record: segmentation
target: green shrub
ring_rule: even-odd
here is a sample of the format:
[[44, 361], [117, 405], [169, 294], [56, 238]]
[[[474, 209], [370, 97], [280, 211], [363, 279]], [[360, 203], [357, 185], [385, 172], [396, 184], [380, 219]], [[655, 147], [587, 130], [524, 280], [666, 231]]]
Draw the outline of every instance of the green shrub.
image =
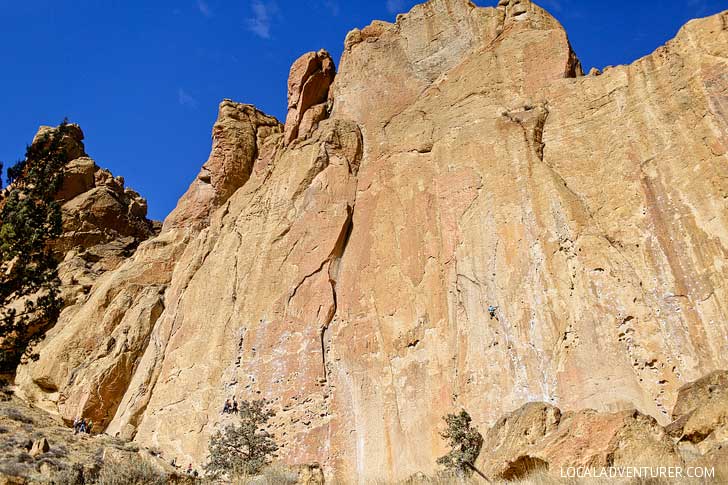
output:
[[270, 464], [270, 460], [278, 449], [278, 445], [265, 428], [268, 422], [275, 414], [268, 407], [270, 403], [264, 399], [250, 402], [246, 401], [241, 402], [239, 413], [240, 423], [226, 426], [223, 432], [219, 431], [211, 437], [209, 448], [210, 458], [204, 469], [210, 474], [229, 473], [244, 475], [256, 475], [265, 467]]
[[63, 139], [72, 129], [65, 120], [57, 129], [29, 146], [24, 159], [8, 170], [8, 181], [10, 185], [0, 194], [0, 342], [0, 372], [13, 372], [18, 363], [28, 358], [37, 359], [37, 355], [32, 353], [33, 344], [39, 340], [48, 328], [54, 324], [61, 310], [60, 281], [57, 270], [58, 262], [53, 254], [49, 243], [61, 235], [61, 208], [54, 198], [61, 185], [63, 177], [63, 168], [68, 161], [68, 154], [63, 146]]
[[446, 423], [446, 429], [440, 435], [446, 439], [450, 448], [450, 452], [442, 457], [438, 458], [437, 463], [445, 467], [446, 470], [451, 471], [460, 476], [469, 476], [475, 468], [475, 462], [480, 452], [483, 442], [483, 436], [471, 424], [472, 419], [466, 411], [463, 409], [460, 413], [447, 415], [443, 418]]

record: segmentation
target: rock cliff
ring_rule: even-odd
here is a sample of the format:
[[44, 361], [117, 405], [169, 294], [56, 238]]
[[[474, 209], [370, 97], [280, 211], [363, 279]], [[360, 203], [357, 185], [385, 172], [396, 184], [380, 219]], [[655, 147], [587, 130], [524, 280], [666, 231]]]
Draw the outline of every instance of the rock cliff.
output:
[[[147, 220], [147, 201], [138, 193], [126, 185], [123, 177], [114, 175], [108, 170], [100, 168], [85, 152], [83, 131], [76, 125], [72, 125], [71, 133], [63, 143], [71, 161], [64, 168], [62, 185], [55, 197], [61, 205], [62, 221], [62, 236], [52, 243], [54, 251], [61, 262], [59, 268], [63, 295], [66, 305], [83, 302], [94, 283], [103, 273], [115, 269], [132, 255], [141, 242], [154, 236], [159, 232], [158, 222]], [[58, 135], [57, 128], [43, 126], [34, 137], [34, 145], [44, 139], [49, 140]]]
[[[400, 479], [421, 471], [430, 472], [446, 449], [438, 434], [442, 415], [464, 406], [482, 429], [529, 402], [523, 413], [541, 417], [550, 431], [602, 429], [595, 454], [602, 462], [628, 430], [654, 430], [648, 444], [658, 457], [677, 457], [666, 430], [682, 385], [728, 365], [728, 210], [728, 12], [686, 24], [671, 42], [632, 64], [585, 76], [560, 23], [528, 0], [500, 0], [496, 8], [479, 8], [466, 0], [431, 0], [398, 17], [396, 23], [377, 22], [348, 34], [338, 74], [326, 52], [305, 54], [291, 69], [286, 127], [248, 105], [222, 102], [210, 158], [157, 237], [141, 244], [133, 256], [96, 280], [85, 299], [67, 310], [40, 346], [41, 360], [18, 369], [17, 383], [22, 396], [69, 419], [83, 412], [111, 433], [159, 448], [179, 461], [204, 462], [208, 436], [228, 419], [219, 413], [225, 398], [270, 398], [278, 412], [273, 430], [284, 445], [280, 458], [290, 463], [320, 462], [327, 475], [345, 482]], [[692, 415], [686, 436], [702, 436], [699, 415]], [[551, 455], [520, 454], [531, 464], [550, 463]], [[493, 473], [518, 473], [519, 466], [488, 465]]]
[[[84, 134], [78, 125], [68, 124], [63, 131], [56, 127], [42, 126], [33, 139], [28, 151], [33, 152], [45, 150], [61, 137], [59, 147], [68, 162], [62, 168], [61, 185], [53, 197], [60, 207], [61, 217], [61, 236], [50, 242], [52, 254], [58, 262], [61, 296], [66, 307], [82, 304], [93, 285], [102, 274], [115, 269], [132, 255], [141, 242], [159, 233], [159, 223], [147, 219], [147, 202], [134, 190], [126, 186], [123, 177], [114, 177], [110, 171], [101, 168], [85, 153]], [[4, 204], [13, 184], [0, 193], [0, 204]], [[0, 352], [5, 351], [4, 344], [0, 342]]]

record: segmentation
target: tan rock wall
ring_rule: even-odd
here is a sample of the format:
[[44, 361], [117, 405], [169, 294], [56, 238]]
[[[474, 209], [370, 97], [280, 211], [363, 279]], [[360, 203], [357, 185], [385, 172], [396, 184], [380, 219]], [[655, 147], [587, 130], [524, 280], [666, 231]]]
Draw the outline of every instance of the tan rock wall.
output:
[[[585, 78], [560, 24], [540, 8], [527, 1], [502, 1], [498, 9], [479, 9], [464, 0], [431, 0], [391, 24], [376, 22], [347, 36], [343, 58], [329, 96], [333, 111], [308, 137], [284, 142], [278, 126], [260, 113], [241, 124], [219, 120], [209, 166], [233, 167], [239, 181], [218, 198], [214, 178], [203, 172], [165, 224], [166, 231], [95, 289], [79, 315], [47, 339], [46, 347], [83, 348], [82, 323], [113, 321], [117, 331], [135, 326], [134, 360], [115, 353], [97, 359], [90, 349], [77, 358], [50, 351], [49, 361], [27, 368], [22, 387], [52, 401], [69, 417], [80, 409], [103, 416], [108, 430], [163, 449], [168, 458], [204, 462], [208, 436], [230, 417], [219, 414], [226, 397], [273, 399], [278, 413], [273, 427], [283, 447], [281, 458], [291, 463], [321, 462], [326, 474], [347, 482], [403, 478], [420, 471], [431, 472], [445, 445], [438, 434], [442, 415], [464, 406], [481, 429], [527, 402], [544, 401], [568, 412], [590, 407], [610, 414], [597, 420], [606, 440], [623, 428], [649, 430], [667, 423], [681, 384], [726, 366], [726, 299], [728, 96], [728, 13], [689, 23], [669, 44], [637, 62]], [[164, 308], [157, 316], [155, 295], [122, 272], [143, 275], [151, 260], [165, 267], [154, 275], [162, 279]], [[113, 287], [132, 289], [126, 313], [117, 320]], [[90, 387], [113, 395], [113, 407], [83, 396]], [[576, 428], [592, 426], [591, 413], [574, 416]], [[112, 385], [100, 369], [124, 369]], [[144, 254], [168, 239], [172, 241], [148, 260]], [[662, 434], [649, 444], [657, 449], [668, 442]], [[495, 319], [488, 317], [488, 305], [498, 306]], [[56, 385], [37, 390], [47, 377]]]

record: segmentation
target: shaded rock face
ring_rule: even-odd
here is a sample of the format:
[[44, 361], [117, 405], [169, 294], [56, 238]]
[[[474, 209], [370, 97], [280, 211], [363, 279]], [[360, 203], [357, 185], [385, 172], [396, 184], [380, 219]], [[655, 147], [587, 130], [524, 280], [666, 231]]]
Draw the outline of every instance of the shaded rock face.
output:
[[[85, 304], [68, 311], [41, 347], [42, 360], [22, 368], [17, 381], [25, 396], [69, 418], [84, 412], [112, 433], [162, 448], [167, 456], [198, 463], [205, 461], [208, 437], [232, 418], [219, 412], [226, 398], [271, 398], [278, 413], [272, 427], [284, 447], [280, 458], [291, 464], [320, 462], [326, 475], [346, 481], [395, 480], [436, 469], [435, 459], [447, 451], [439, 435], [441, 416], [463, 406], [481, 429], [528, 402], [546, 401], [522, 416], [530, 432], [518, 453], [503, 455], [491, 472], [515, 477], [531, 466], [557, 466], [556, 457], [576, 450], [583, 430], [596, 429], [591, 450], [577, 459], [601, 464], [642, 454], [680, 461], [683, 448], [665, 428], [682, 384], [728, 365], [726, 313], [728, 270], [727, 152], [728, 148], [728, 13], [688, 23], [665, 47], [634, 63], [585, 78], [560, 23], [530, 1], [502, 1], [498, 8], [479, 8], [465, 0], [432, 0], [397, 18], [396, 24], [377, 22], [348, 34], [336, 79], [324, 95], [326, 56], [307, 54], [292, 67], [286, 128], [250, 107], [224, 102], [215, 132], [212, 156], [156, 239], [143, 243], [132, 258], [96, 282]], [[300, 135], [305, 117], [324, 118]], [[508, 420], [494, 436], [509, 436]], [[537, 454], [539, 442], [554, 452]]]

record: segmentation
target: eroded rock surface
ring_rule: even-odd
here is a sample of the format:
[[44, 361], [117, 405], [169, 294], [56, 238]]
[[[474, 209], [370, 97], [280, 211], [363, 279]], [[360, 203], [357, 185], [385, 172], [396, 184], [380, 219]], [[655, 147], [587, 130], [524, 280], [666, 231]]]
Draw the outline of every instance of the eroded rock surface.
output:
[[[670, 43], [632, 64], [585, 77], [560, 23], [530, 1], [500, 1], [498, 8], [479, 8], [465, 0], [431, 0], [391, 23], [377, 22], [348, 34], [338, 73], [325, 96], [326, 56], [307, 54], [292, 67], [286, 133], [271, 119], [246, 106], [223, 104], [210, 159], [157, 238], [143, 244], [131, 259], [96, 282], [86, 303], [69, 311], [43, 344], [47, 358], [20, 370], [20, 387], [29, 397], [70, 417], [81, 413], [98, 417], [109, 432], [159, 447], [179, 461], [204, 462], [208, 436], [231, 418], [219, 414], [225, 397], [272, 399], [278, 412], [273, 427], [282, 444], [281, 459], [291, 464], [320, 463], [326, 475], [346, 482], [401, 479], [418, 472], [432, 473], [446, 446], [438, 434], [442, 415], [464, 406], [481, 430], [529, 401], [548, 403], [517, 412], [516, 419], [534, 423], [519, 452], [491, 464], [495, 475], [561, 463], [555, 458], [578, 450], [581, 430], [596, 429], [580, 462], [608, 463], [629, 453], [681, 460], [687, 443], [703, 442], [710, 423], [665, 430], [683, 384], [727, 366], [728, 236], [728, 12], [688, 23]], [[222, 167], [222, 182], [216, 182], [212, 167]], [[512, 417], [500, 428], [507, 438]], [[488, 305], [499, 307], [490, 319]]]
[[324, 50], [316, 52], [308, 52], [295, 61], [290, 70], [288, 82], [288, 112], [285, 127], [284, 141], [287, 145], [296, 139], [305, 136], [317, 127], [318, 123], [327, 118], [329, 109], [327, 102], [330, 87], [334, 79], [336, 72], [334, 62], [329, 53]]
[[500, 419], [487, 434], [482, 453], [476, 465], [487, 476], [503, 480], [519, 480], [540, 472], [547, 472], [558, 478], [567, 467], [643, 467], [678, 466], [684, 463], [676, 444], [654, 418], [633, 410], [610, 413], [601, 413], [591, 410], [562, 413], [557, 407], [543, 403], [528, 403], [518, 410]]
[[[58, 413], [68, 422], [81, 415], [91, 418], [102, 429], [109, 424], [135, 375], [141, 358], [156, 344], [152, 332], [167, 303], [165, 295], [178, 262], [184, 255], [187, 244], [207, 226], [211, 213], [221, 206], [233, 192], [247, 181], [255, 158], [266, 156], [265, 142], [268, 137], [281, 131], [280, 124], [252, 107], [225, 100], [221, 103], [219, 117], [213, 129], [213, 148], [209, 159], [174, 211], [166, 220], [160, 235], [145, 242], [114, 271], [96, 277], [85, 289], [82, 300], [65, 310], [39, 349], [41, 356], [40, 360], [20, 369], [16, 378], [22, 395], [48, 410]], [[123, 181], [103, 171], [99, 177], [102, 190], [109, 186], [118, 191], [123, 190]], [[134, 437], [133, 427], [134, 417], [126, 421], [128, 438]], [[66, 259], [73, 262], [78, 256], [71, 251]]]
[[235, 191], [246, 183], [250, 176], [256, 159], [270, 157], [270, 152], [264, 149], [264, 145], [269, 136], [283, 131], [280, 123], [274, 118], [263, 113], [252, 106], [238, 103], [226, 99], [220, 103], [218, 117], [212, 132], [212, 149], [208, 159], [172, 213], [165, 219], [164, 230], [180, 227], [189, 227], [202, 228], [207, 226], [212, 212], [223, 204]]
[[[84, 134], [78, 125], [70, 124], [60, 144], [69, 162], [63, 167], [63, 183], [54, 198], [61, 204], [62, 226], [62, 235], [51, 243], [56, 257], [60, 260], [59, 273], [62, 284], [62, 294], [66, 305], [72, 305], [82, 300], [95, 281], [104, 273], [116, 268], [131, 256], [140, 243], [159, 232], [158, 224], [147, 219], [147, 202], [140, 194], [125, 185], [123, 177], [114, 177], [110, 171], [101, 168], [85, 153]], [[34, 138], [32, 144], [50, 143], [59, 133], [57, 127], [41, 126]]]
[[558, 407], [542, 402], [529, 403], [499, 419], [486, 434], [482, 452], [476, 464], [477, 468], [491, 478], [506, 480], [519, 480], [544, 471], [557, 478], [568, 468], [636, 467], [717, 466], [723, 463], [728, 454], [728, 371], [716, 371], [696, 381], [687, 384], [680, 389], [673, 411], [674, 422], [663, 427], [652, 417], [635, 410], [627, 410], [609, 413], [587, 410], [562, 413]]

